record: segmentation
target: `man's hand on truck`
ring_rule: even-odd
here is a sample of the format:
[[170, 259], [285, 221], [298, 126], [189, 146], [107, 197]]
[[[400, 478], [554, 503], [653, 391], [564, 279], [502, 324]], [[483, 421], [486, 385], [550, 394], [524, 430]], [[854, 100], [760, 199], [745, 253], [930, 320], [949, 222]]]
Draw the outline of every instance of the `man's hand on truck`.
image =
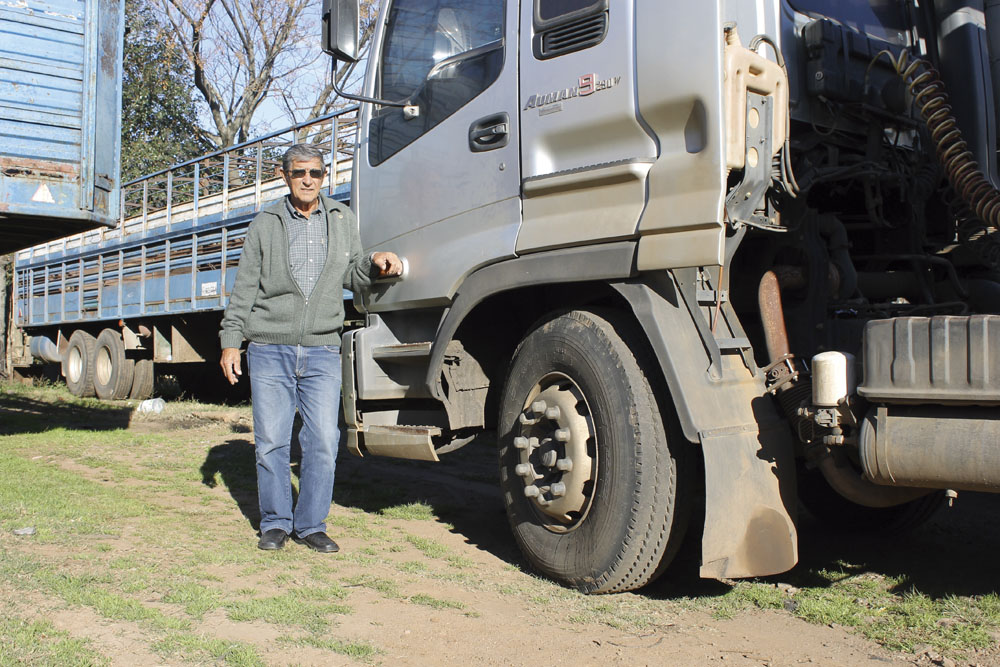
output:
[[242, 374], [241, 366], [240, 351], [238, 348], [223, 348], [220, 362], [224, 375], [231, 385], [235, 385]]
[[390, 277], [402, 275], [403, 270], [403, 264], [399, 257], [393, 252], [374, 252], [371, 257], [371, 261], [379, 270], [379, 277]]

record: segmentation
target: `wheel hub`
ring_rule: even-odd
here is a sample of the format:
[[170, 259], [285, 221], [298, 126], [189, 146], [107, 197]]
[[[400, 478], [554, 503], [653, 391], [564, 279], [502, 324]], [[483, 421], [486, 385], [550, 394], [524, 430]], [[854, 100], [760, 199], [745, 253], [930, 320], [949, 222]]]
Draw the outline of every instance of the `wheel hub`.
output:
[[100, 347], [98, 350], [95, 361], [95, 369], [98, 382], [103, 385], [107, 385], [110, 381], [112, 373], [112, 362], [110, 354], [106, 348]]
[[83, 372], [83, 364], [81, 352], [75, 347], [70, 348], [67, 361], [67, 378], [72, 382], [78, 382]]
[[524, 482], [524, 494], [541, 514], [559, 522], [549, 528], [561, 530], [571, 529], [585, 517], [590, 505], [596, 471], [595, 459], [591, 454], [595, 449], [593, 424], [588, 407], [582, 392], [573, 380], [563, 374], [550, 374], [537, 383], [529, 394], [515, 428], [514, 446], [519, 453], [514, 472]]

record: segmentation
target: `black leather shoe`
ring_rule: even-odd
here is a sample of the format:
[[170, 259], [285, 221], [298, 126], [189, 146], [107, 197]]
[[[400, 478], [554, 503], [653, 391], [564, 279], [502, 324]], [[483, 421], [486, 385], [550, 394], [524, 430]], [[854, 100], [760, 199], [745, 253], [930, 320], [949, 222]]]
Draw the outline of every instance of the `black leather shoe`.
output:
[[331, 553], [339, 551], [339, 546], [323, 532], [316, 532], [308, 535], [302, 538], [298, 537], [294, 538], [296, 542], [303, 544], [313, 550], [323, 553]]
[[271, 529], [261, 534], [257, 547], [262, 550], [278, 550], [283, 548], [286, 542], [288, 535], [282, 529]]

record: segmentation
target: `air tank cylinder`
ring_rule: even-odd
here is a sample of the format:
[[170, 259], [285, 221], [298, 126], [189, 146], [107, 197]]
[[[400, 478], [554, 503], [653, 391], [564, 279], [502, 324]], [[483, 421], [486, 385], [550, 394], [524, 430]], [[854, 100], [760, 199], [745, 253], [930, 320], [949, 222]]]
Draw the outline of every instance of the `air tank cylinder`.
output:
[[863, 421], [859, 436], [859, 457], [865, 477], [877, 484], [935, 489], [950, 489], [974, 491], [1000, 492], [1000, 411], [995, 407], [979, 407], [915, 405], [874, 406]]

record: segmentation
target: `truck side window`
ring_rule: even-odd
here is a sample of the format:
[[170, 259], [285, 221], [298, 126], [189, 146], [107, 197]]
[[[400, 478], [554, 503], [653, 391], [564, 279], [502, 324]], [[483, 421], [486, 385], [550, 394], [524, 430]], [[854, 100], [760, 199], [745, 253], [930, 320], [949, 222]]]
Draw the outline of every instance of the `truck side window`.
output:
[[383, 99], [408, 100], [421, 108], [418, 118], [404, 119], [401, 108], [383, 107], [374, 112], [369, 133], [369, 161], [374, 165], [381, 163], [440, 123], [491, 85], [499, 75], [504, 61], [504, 0], [395, 0], [391, 7], [378, 75], [377, 96]]
[[608, 0], [534, 0], [534, 24], [533, 53], [536, 59], [544, 60], [591, 47], [602, 42], [607, 34], [609, 4]]

